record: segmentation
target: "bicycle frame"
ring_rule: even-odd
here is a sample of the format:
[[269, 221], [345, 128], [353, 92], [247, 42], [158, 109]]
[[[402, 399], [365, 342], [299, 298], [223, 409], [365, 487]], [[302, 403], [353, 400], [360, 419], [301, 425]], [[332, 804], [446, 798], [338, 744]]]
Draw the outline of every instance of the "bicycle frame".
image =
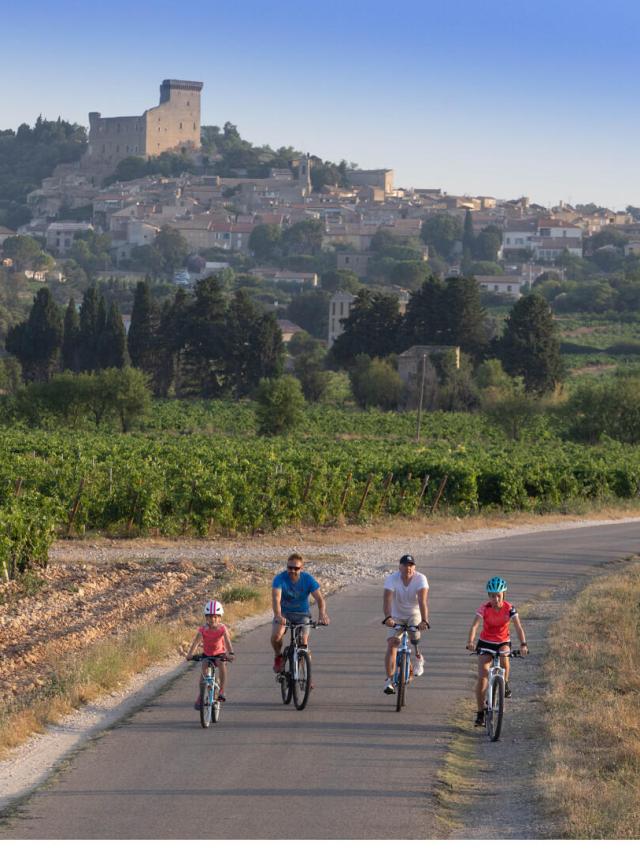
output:
[[400, 664], [402, 660], [402, 653], [406, 653], [405, 662], [405, 668], [404, 681], [406, 685], [410, 682], [411, 666], [411, 646], [409, 640], [409, 630], [416, 630], [416, 626], [407, 626], [405, 624], [394, 626], [394, 628], [404, 628], [400, 639], [401, 643], [396, 652], [396, 666], [394, 674], [394, 685], [397, 687], [400, 683]]

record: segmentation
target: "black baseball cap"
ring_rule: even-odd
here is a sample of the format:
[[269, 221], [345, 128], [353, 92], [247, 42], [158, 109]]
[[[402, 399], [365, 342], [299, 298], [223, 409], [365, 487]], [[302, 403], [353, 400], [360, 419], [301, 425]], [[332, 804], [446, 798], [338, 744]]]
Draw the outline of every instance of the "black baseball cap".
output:
[[408, 554], [404, 554], [400, 559], [399, 563], [405, 565], [410, 564], [415, 565], [415, 561], [412, 555]]

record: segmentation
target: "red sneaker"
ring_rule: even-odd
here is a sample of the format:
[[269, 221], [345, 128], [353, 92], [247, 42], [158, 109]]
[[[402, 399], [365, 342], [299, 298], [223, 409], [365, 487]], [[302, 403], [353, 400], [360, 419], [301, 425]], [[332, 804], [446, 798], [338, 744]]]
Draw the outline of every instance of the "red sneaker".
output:
[[283, 670], [284, 664], [284, 660], [282, 655], [276, 655], [274, 659], [274, 663], [273, 668], [274, 672], [279, 673]]

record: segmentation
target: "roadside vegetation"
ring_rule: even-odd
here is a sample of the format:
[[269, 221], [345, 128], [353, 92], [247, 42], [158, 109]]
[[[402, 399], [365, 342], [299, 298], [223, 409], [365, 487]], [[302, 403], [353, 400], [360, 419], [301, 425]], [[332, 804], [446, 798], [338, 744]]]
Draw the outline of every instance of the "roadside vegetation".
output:
[[550, 643], [553, 654], [548, 661], [550, 684], [546, 705], [550, 711], [549, 728], [550, 747], [541, 788], [546, 794], [548, 808], [558, 819], [563, 837], [577, 839], [637, 839], [640, 835], [640, 675], [637, 667], [640, 656], [640, 563], [634, 562], [629, 568], [610, 574], [588, 586], [566, 610], [565, 616], [552, 627]]
[[[128, 683], [131, 678], [154, 664], [165, 661], [177, 652], [185, 654], [201, 617], [199, 610], [172, 620], [153, 621], [149, 618], [128, 626], [125, 630], [88, 646], [80, 652], [72, 652], [42, 664], [34, 681], [37, 689], [29, 693], [28, 698], [0, 704], [0, 758], [35, 733], [43, 731], [47, 725], [57, 722], [66, 715], [105, 694], [116, 692]], [[270, 589], [262, 584], [254, 586], [239, 584], [229, 587], [222, 586], [210, 593], [225, 602], [225, 622], [233, 628], [241, 619], [265, 611], [270, 603]]]

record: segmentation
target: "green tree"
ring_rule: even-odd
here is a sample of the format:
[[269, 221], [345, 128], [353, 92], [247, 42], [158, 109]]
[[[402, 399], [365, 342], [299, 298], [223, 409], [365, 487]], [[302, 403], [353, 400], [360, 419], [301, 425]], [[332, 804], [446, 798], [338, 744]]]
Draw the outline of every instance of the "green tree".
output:
[[463, 228], [462, 243], [463, 255], [470, 259], [474, 257], [476, 240], [474, 230], [471, 210], [466, 210]]
[[367, 409], [373, 407], [389, 410], [397, 409], [404, 395], [404, 384], [396, 370], [385, 360], [377, 358], [371, 359], [366, 353], [357, 356], [349, 374], [353, 395], [358, 404], [363, 408]]
[[28, 319], [9, 330], [6, 341], [6, 350], [20, 361], [24, 382], [47, 381], [58, 367], [62, 340], [62, 320], [58, 309], [52, 298], [48, 288], [41, 288], [36, 295]]
[[340, 366], [349, 366], [359, 354], [364, 353], [372, 357], [385, 357], [392, 353], [397, 352], [400, 344], [401, 319], [397, 296], [362, 289], [351, 307], [350, 313], [343, 323], [343, 332], [336, 340], [331, 351], [332, 359]]
[[542, 405], [540, 399], [526, 394], [521, 387], [514, 385], [511, 389], [505, 390], [500, 393], [484, 397], [482, 406], [483, 412], [488, 421], [498, 427], [510, 440], [519, 441], [522, 437], [527, 427], [531, 427], [534, 418], [542, 412]]
[[298, 325], [315, 338], [326, 338], [328, 333], [328, 320], [330, 296], [323, 290], [315, 289], [293, 297], [287, 308], [287, 318]]
[[128, 364], [127, 342], [126, 333], [120, 310], [115, 302], [111, 302], [108, 309], [104, 325], [98, 343], [99, 363], [100, 369], [113, 368], [122, 369]]
[[540, 295], [534, 293], [518, 300], [507, 319], [503, 335], [499, 343], [500, 358], [506, 371], [513, 376], [522, 376], [524, 383], [525, 391], [540, 394], [553, 390], [563, 377], [563, 368], [560, 353], [560, 346], [551, 312], [547, 303]]
[[282, 237], [282, 230], [280, 226], [275, 224], [258, 224], [250, 234], [248, 246], [251, 253], [259, 260], [269, 260], [276, 254], [280, 246], [280, 242]]
[[96, 286], [92, 286], [85, 291], [79, 314], [79, 338], [78, 342], [79, 364], [81, 372], [89, 372], [97, 370], [99, 366], [98, 345], [103, 330], [104, 318], [100, 308], [100, 304], [98, 292]]
[[340, 291], [355, 293], [362, 287], [361, 283], [357, 275], [352, 270], [330, 270], [323, 273], [321, 277], [321, 289], [329, 293], [333, 293]]
[[80, 329], [79, 318], [74, 299], [70, 298], [64, 317], [62, 351], [62, 365], [63, 371], [70, 371], [77, 373], [80, 369], [80, 354], [79, 350], [80, 342]]
[[455, 244], [462, 239], [462, 225], [457, 217], [442, 213], [429, 218], [424, 221], [421, 231], [421, 235], [423, 242], [444, 258], [451, 259]]
[[496, 226], [490, 225], [480, 231], [475, 239], [473, 256], [476, 260], [496, 263], [500, 249], [502, 245], [502, 231]]
[[32, 237], [19, 235], [7, 238], [2, 245], [2, 251], [4, 259], [11, 259], [19, 272], [28, 269], [40, 270], [50, 268], [53, 263], [53, 259], [48, 254], [44, 252], [39, 242]]
[[290, 375], [277, 378], [260, 380], [256, 398], [257, 402], [256, 416], [259, 435], [280, 435], [291, 431], [301, 422], [305, 405], [305, 401], [299, 381]]
[[127, 337], [127, 344], [132, 366], [141, 369], [147, 374], [152, 375], [157, 365], [158, 345], [157, 339], [159, 320], [157, 307], [151, 297], [149, 285], [145, 280], [137, 283], [131, 315], [131, 321]]
[[148, 415], [151, 403], [151, 394], [148, 387], [148, 379], [142, 371], [128, 366], [122, 369], [112, 368], [102, 371], [96, 375], [96, 397], [107, 400], [108, 409], [114, 413], [118, 420], [123, 433], [129, 432], [136, 423]]
[[170, 275], [174, 273], [176, 269], [182, 266], [189, 251], [188, 243], [178, 229], [165, 225], [161, 229], [156, 238], [153, 245], [158, 251], [162, 257], [165, 272]]
[[307, 219], [296, 223], [285, 229], [282, 234], [281, 244], [285, 255], [313, 255], [319, 253], [322, 247], [322, 241], [324, 234], [324, 224], [318, 220]]

